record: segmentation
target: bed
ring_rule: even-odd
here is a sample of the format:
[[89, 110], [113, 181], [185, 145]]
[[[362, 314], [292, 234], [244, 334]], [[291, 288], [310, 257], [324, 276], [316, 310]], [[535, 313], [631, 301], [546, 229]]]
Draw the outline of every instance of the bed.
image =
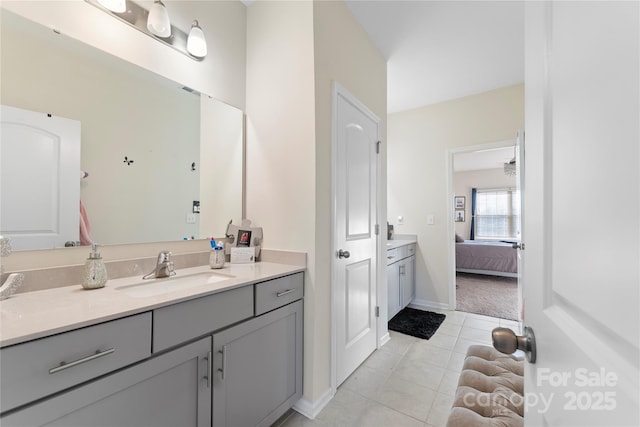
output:
[[490, 275], [512, 277], [517, 277], [517, 251], [510, 242], [468, 240], [456, 243], [456, 271], [459, 272]]

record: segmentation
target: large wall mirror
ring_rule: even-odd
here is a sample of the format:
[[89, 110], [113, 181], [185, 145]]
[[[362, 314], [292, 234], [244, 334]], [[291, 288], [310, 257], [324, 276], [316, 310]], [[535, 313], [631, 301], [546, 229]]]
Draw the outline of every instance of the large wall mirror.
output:
[[[91, 239], [98, 244], [121, 244], [179, 240], [223, 235], [230, 220], [238, 224], [242, 217], [243, 199], [243, 115], [242, 111], [129, 63], [71, 38], [61, 35], [3, 9], [1, 16], [1, 104], [70, 119], [80, 122], [81, 142], [80, 170], [76, 171], [82, 204], [91, 229]], [[14, 249], [48, 249], [48, 247], [18, 247]], [[199, 213], [194, 213], [194, 201], [199, 203]], [[67, 240], [80, 241], [79, 233]], [[5, 204], [5, 194], [0, 194], [0, 203]], [[81, 180], [82, 172], [89, 174]]]

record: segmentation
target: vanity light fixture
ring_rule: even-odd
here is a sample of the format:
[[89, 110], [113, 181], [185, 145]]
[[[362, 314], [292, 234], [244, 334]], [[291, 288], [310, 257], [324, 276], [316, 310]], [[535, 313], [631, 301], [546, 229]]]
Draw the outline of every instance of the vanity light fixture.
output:
[[151, 8], [150, 8], [147, 20], [147, 29], [153, 34], [159, 37], [166, 38], [171, 37], [171, 24], [168, 12], [164, 4], [159, 0], [155, 0]]
[[194, 20], [190, 31], [188, 36], [187, 43], [187, 51], [192, 55], [199, 58], [204, 58], [207, 54], [207, 46], [205, 37], [203, 32], [197, 20]]
[[84, 0], [90, 4], [147, 35], [197, 61], [202, 61], [207, 54], [207, 46], [204, 34], [197, 20], [193, 21], [189, 34], [176, 27], [171, 25], [171, 21], [166, 7], [161, 0], [155, 0], [149, 11], [131, 0]]
[[98, 0], [101, 5], [113, 12], [120, 13], [122, 13], [126, 11], [126, 0]]

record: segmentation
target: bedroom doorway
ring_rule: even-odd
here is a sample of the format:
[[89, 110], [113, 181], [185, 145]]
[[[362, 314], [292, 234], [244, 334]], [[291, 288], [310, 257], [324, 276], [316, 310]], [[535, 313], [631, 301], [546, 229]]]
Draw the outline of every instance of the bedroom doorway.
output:
[[522, 219], [521, 213], [522, 187], [520, 172], [522, 148], [520, 135], [516, 139], [450, 150], [450, 186], [452, 237], [450, 245], [451, 262], [450, 275], [450, 300], [455, 302], [455, 310], [517, 321], [521, 319], [521, 291], [518, 281]]

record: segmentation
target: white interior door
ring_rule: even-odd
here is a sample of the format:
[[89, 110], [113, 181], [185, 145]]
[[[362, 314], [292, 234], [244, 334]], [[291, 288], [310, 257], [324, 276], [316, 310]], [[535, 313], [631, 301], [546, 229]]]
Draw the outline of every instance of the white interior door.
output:
[[2, 105], [1, 109], [0, 168], [1, 205], [0, 220], [0, 234], [11, 238], [12, 248], [16, 250], [64, 247], [66, 241], [79, 241], [80, 179], [80, 122], [68, 119]]
[[537, 343], [537, 362], [525, 367], [525, 389], [528, 404], [525, 419], [525, 426], [639, 426], [639, 358], [640, 210], [639, 206], [640, 76], [640, 11], [638, 2], [526, 2], [526, 135], [527, 139], [526, 174], [526, 249], [524, 286], [525, 324], [533, 328]]
[[343, 382], [376, 348], [377, 327], [375, 313], [377, 297], [377, 236], [375, 232], [377, 217], [377, 142], [379, 138], [379, 120], [360, 103], [336, 84], [335, 98], [335, 175], [335, 200], [334, 277], [333, 294], [336, 353], [336, 386]]

